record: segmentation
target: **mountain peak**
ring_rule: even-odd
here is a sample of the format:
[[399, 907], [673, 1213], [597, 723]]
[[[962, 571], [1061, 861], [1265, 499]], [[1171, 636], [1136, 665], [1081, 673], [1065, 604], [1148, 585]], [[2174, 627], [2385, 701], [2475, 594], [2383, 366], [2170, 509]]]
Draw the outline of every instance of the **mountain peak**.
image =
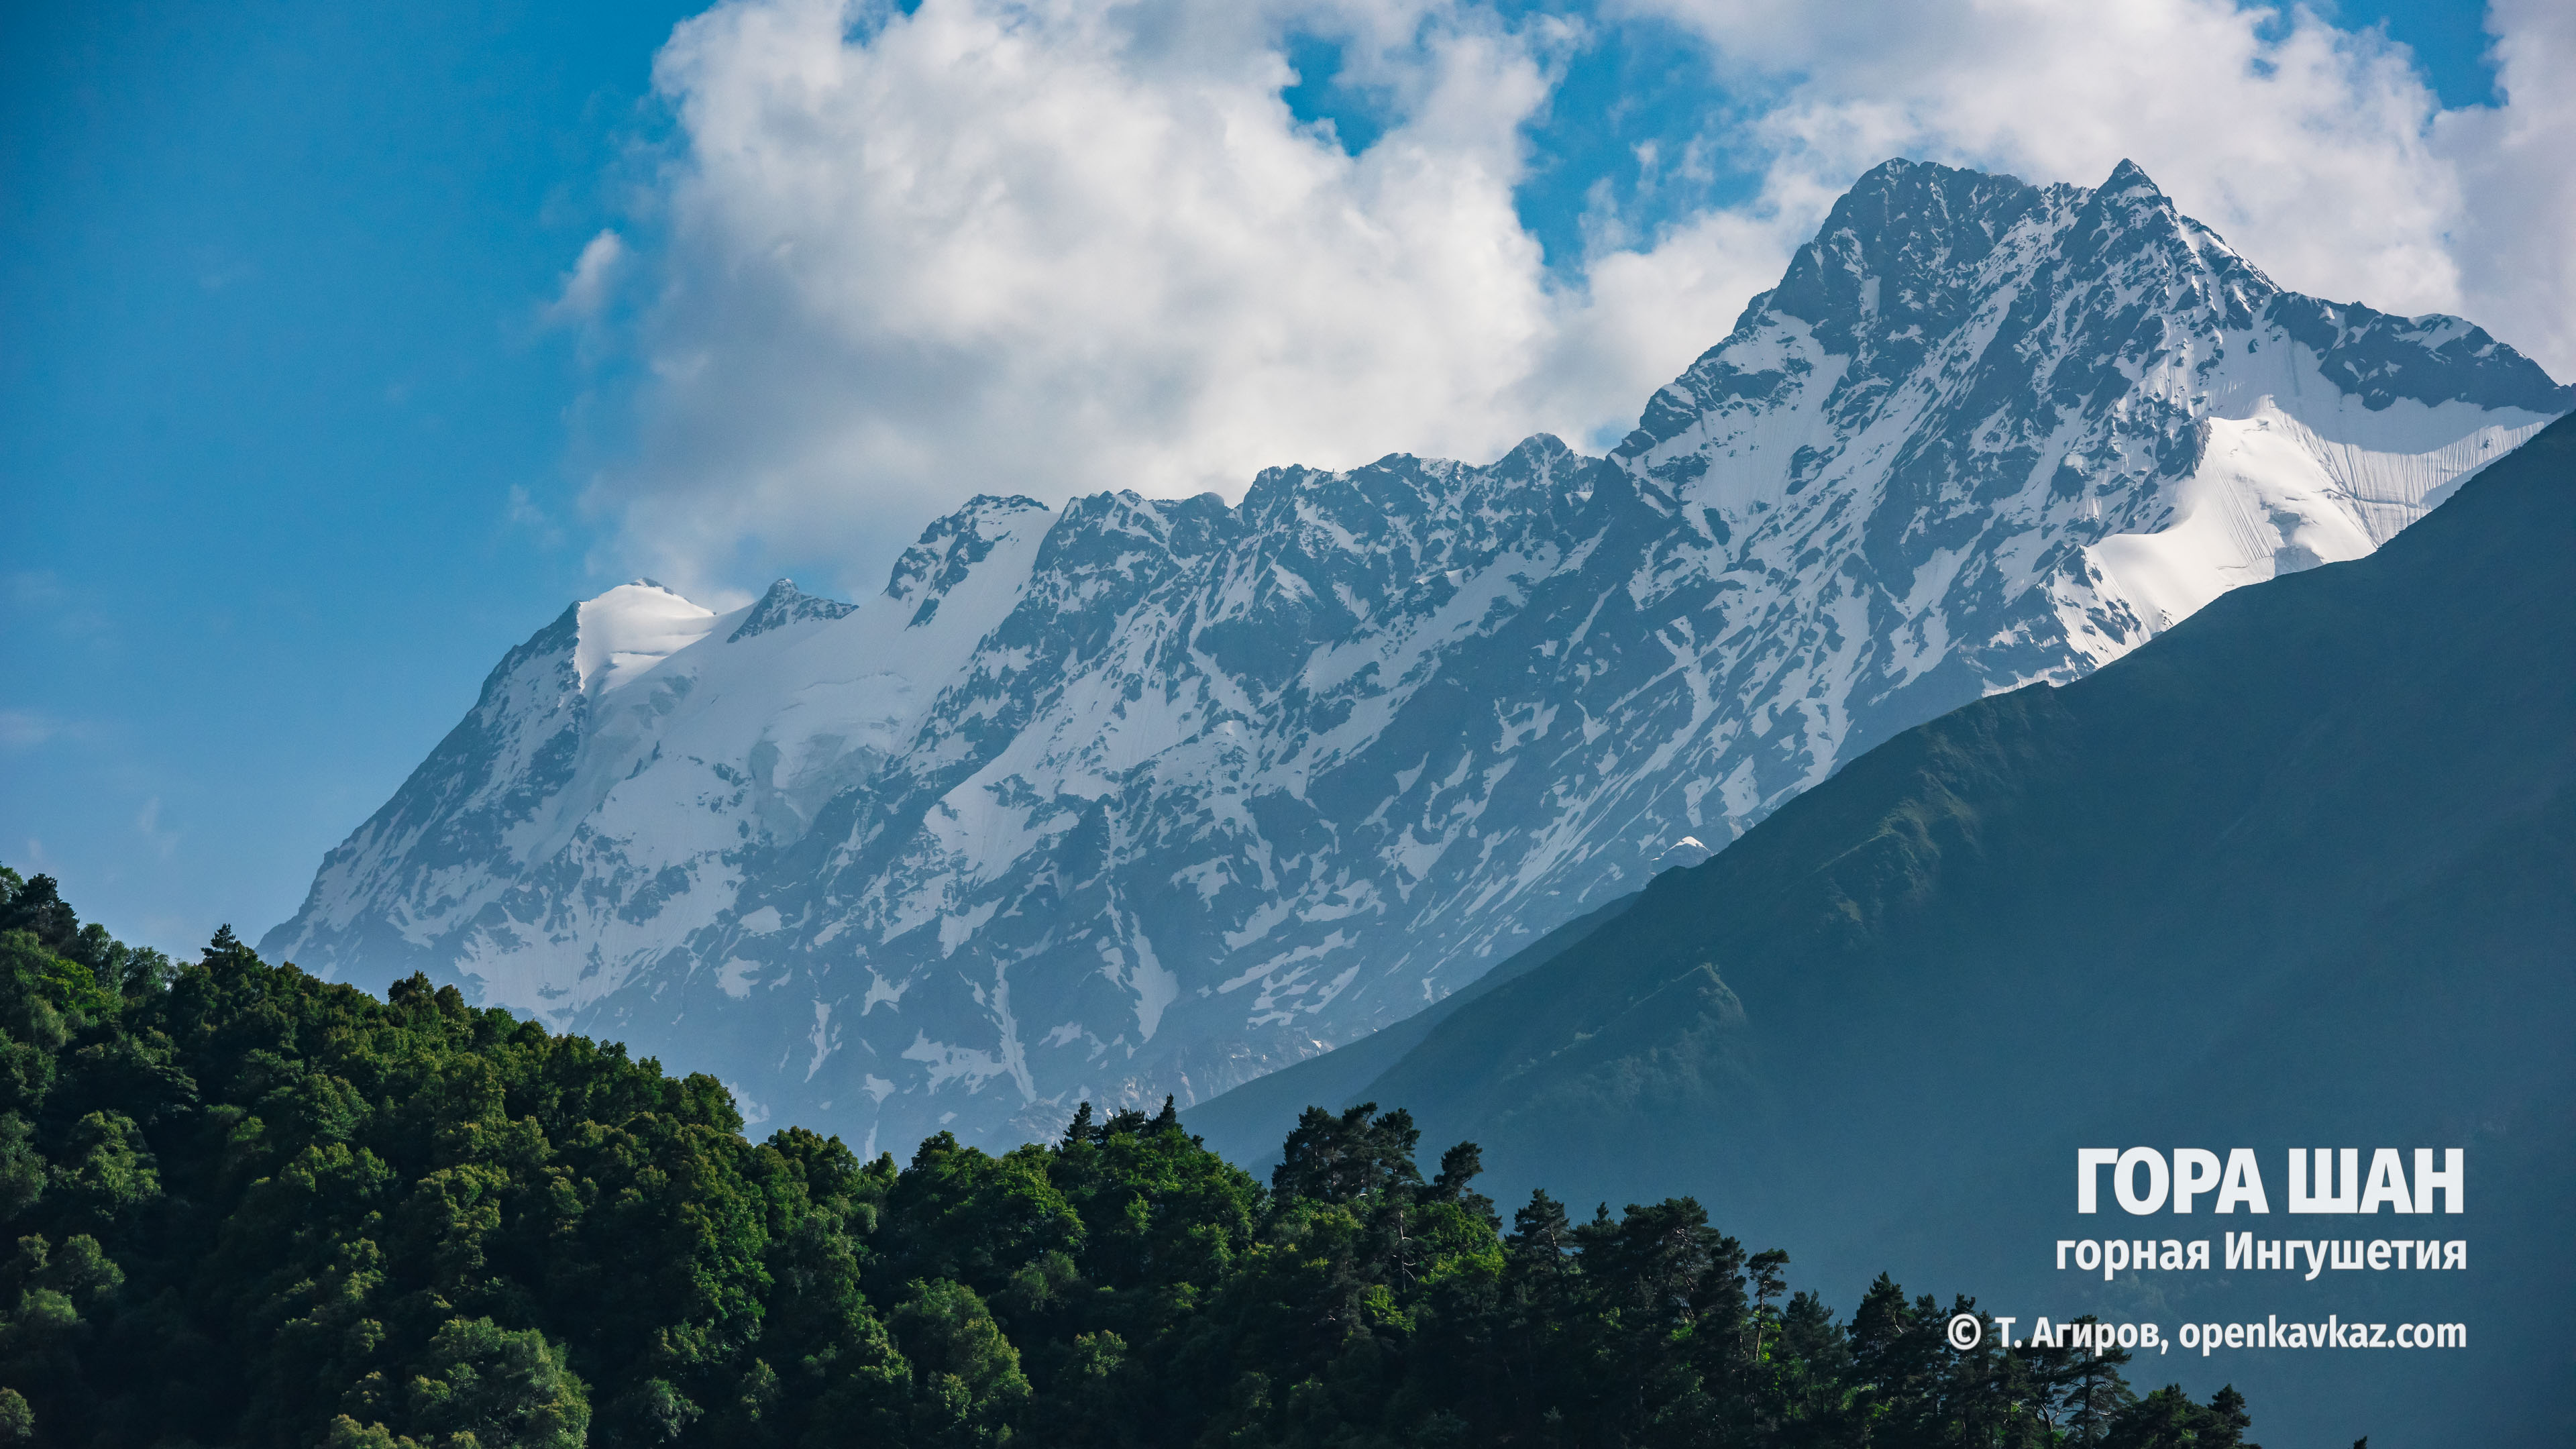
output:
[[839, 619], [855, 611], [854, 605], [806, 593], [798, 588], [790, 578], [777, 579], [726, 641], [738, 642], [793, 623], [816, 620], [827, 621]]
[[577, 607], [578, 635], [574, 664], [584, 689], [594, 696], [611, 691], [706, 634], [713, 627], [715, 613], [658, 584], [640, 580], [615, 587]]
[[1529, 436], [1517, 444], [1492, 466], [1498, 469], [1513, 468], [1534, 471], [1542, 471], [1565, 460], [1581, 457], [1569, 445], [1552, 433], [1541, 432]]
[[2016, 178], [1898, 159], [1874, 168], [1835, 204], [1816, 237], [1795, 254], [1779, 285], [1766, 297], [1769, 311], [1812, 324], [1828, 351], [1852, 356], [1871, 335], [1914, 328], [1948, 330], [1958, 323], [1980, 264], [2012, 227], [2044, 203], [2047, 193]]
[[2100, 190], [2107, 193], [2127, 193], [2142, 189], [2159, 197], [2164, 195], [2138, 163], [2131, 159], [2123, 158], [2114, 168]]
[[[1904, 160], [1874, 169], [1727, 339], [1654, 396], [1636, 437], [1602, 461], [1540, 435], [1484, 466], [1396, 453], [1355, 469], [1266, 469], [1241, 501], [981, 496], [925, 528], [865, 610], [729, 651], [708, 612], [655, 586], [626, 585], [576, 610], [577, 648], [525, 656], [384, 811], [327, 862], [305, 913], [274, 939], [309, 965], [446, 976], [568, 1026], [688, 1054], [772, 1110], [899, 1143], [942, 1128], [988, 1144], [1059, 1130], [1064, 1103], [1188, 1102], [1454, 993], [1485, 968], [1704, 846], [1718, 848], [1882, 739], [1992, 691], [2083, 676], [2240, 583], [2367, 553], [2566, 403], [2532, 364], [2455, 319], [2395, 319], [2280, 292], [2125, 171], [2096, 191]], [[838, 609], [783, 582], [724, 626]]]
[[2073, 228], [2075, 235], [2096, 237], [2106, 246], [2115, 238], [2138, 239], [2123, 242], [2123, 246], [2177, 244], [2201, 255], [2201, 261], [2244, 266], [2210, 228], [2184, 217], [2174, 203], [2134, 161], [2122, 159], [2103, 183], [2086, 197]]
[[918, 601], [912, 623], [927, 623], [937, 613], [938, 601], [1008, 538], [1041, 536], [1056, 516], [1046, 505], [1028, 496], [977, 494], [957, 510], [931, 523], [913, 546], [900, 555], [891, 571], [885, 594], [891, 598]]

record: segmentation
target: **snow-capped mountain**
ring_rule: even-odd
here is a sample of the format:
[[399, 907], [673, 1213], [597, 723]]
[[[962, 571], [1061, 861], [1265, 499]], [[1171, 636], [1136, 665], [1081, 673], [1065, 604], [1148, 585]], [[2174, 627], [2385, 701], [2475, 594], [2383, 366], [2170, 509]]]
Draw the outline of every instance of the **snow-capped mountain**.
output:
[[1540, 435], [1485, 467], [1397, 455], [1352, 471], [1267, 470], [1242, 501], [980, 497], [928, 529], [879, 594], [851, 608], [777, 585], [754, 606], [719, 616], [645, 581], [576, 605], [501, 662], [472, 710], [391, 801], [327, 858], [301, 911], [262, 942], [269, 955], [370, 984], [415, 970], [728, 1081], [750, 1117], [793, 1119], [894, 1148], [941, 1127], [996, 1144], [1056, 1132], [1075, 1102], [1194, 1101], [1419, 1009], [1536, 934], [1716, 848], [1871, 744], [1990, 691], [2085, 674], [2235, 586], [2371, 551], [2576, 399], [2466, 321], [2394, 317], [2283, 291], [2124, 164], [2097, 190], [1893, 161], [1865, 176], [1730, 336], [1649, 401], [1638, 429], [1604, 460]]

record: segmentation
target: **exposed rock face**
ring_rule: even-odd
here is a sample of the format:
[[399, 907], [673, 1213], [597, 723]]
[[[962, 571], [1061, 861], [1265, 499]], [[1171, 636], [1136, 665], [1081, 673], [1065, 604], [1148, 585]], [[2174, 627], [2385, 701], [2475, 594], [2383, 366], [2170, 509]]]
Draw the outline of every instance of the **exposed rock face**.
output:
[[2370, 551], [2576, 400], [2527, 360], [2457, 318], [2400, 319], [2282, 291], [2125, 164], [2096, 191], [1893, 161], [1864, 177], [1730, 337], [1649, 402], [1638, 429], [1605, 460], [1538, 436], [1486, 467], [1397, 455], [1352, 471], [1268, 470], [1239, 504], [1100, 494], [1063, 507], [983, 496], [933, 526], [856, 609], [777, 586], [754, 607], [720, 617], [642, 582], [575, 607], [502, 661], [474, 709], [395, 797], [327, 859], [304, 908], [263, 950], [368, 983], [416, 970], [730, 1081], [750, 1116], [792, 1118], [893, 1148], [941, 1127], [997, 1144], [1055, 1132], [1076, 1102], [1194, 1101], [1419, 1009], [1544, 930], [1715, 848], [1870, 745], [1988, 692], [2088, 673], [2235, 586]]

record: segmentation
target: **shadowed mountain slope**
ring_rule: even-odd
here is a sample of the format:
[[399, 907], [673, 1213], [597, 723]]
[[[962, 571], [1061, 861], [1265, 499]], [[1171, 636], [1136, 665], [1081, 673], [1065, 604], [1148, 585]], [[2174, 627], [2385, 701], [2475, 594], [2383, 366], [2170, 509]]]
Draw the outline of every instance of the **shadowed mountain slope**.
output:
[[[2036, 685], [1966, 706], [1862, 756], [1705, 865], [1668, 874], [1579, 942], [1451, 1014], [1346, 1098], [1410, 1107], [1433, 1143], [1475, 1138], [1507, 1191], [1541, 1179], [1614, 1203], [1686, 1190], [1841, 1285], [1884, 1269], [1984, 1283], [1991, 1312], [2159, 1320], [2315, 1317], [2468, 1322], [2473, 1352], [2165, 1357], [2150, 1372], [2231, 1379], [2279, 1408], [2264, 1443], [2569, 1442], [2576, 1386], [2561, 1332], [2575, 1279], [2562, 1237], [2576, 1129], [2576, 487], [2576, 419], [2553, 425], [2376, 554], [2230, 594], [2143, 649], [2073, 685]], [[2467, 1273], [2129, 1273], [2108, 1282], [2054, 1269], [2053, 1241], [2148, 1233], [2188, 1240], [2254, 1228], [2267, 1236], [2468, 1238]], [[2070, 1190], [2075, 1147], [2253, 1147], [2273, 1193], [2273, 1217], [2079, 1217]], [[2284, 1217], [2287, 1148], [2465, 1146], [2470, 1212], [2440, 1219]], [[1229, 1124], [1248, 1141], [1275, 1123]]]

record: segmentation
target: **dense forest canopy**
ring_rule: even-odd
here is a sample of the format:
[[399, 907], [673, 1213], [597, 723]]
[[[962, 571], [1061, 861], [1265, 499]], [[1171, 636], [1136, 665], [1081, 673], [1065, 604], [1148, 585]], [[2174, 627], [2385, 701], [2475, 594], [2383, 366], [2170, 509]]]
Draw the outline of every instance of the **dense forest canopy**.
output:
[[2130, 1392], [2118, 1350], [1950, 1348], [1944, 1307], [1881, 1278], [1847, 1320], [1788, 1284], [1784, 1253], [1747, 1251], [1686, 1198], [1575, 1218], [1541, 1192], [1503, 1222], [1475, 1188], [1477, 1148], [1452, 1146], [1426, 1181], [1405, 1111], [1307, 1111], [1267, 1186], [1200, 1146], [1173, 1115], [1078, 1109], [1060, 1141], [994, 1156], [937, 1135], [903, 1166], [794, 1126], [754, 1145], [722, 1084], [467, 1002], [415, 975], [379, 999], [258, 958], [226, 929], [188, 966], [80, 924], [52, 880], [0, 868], [0, 1200], [14, 1252], [0, 1268], [0, 1443], [337, 1449], [527, 1445], [1599, 1446], [2242, 1445], [2242, 1397]]

